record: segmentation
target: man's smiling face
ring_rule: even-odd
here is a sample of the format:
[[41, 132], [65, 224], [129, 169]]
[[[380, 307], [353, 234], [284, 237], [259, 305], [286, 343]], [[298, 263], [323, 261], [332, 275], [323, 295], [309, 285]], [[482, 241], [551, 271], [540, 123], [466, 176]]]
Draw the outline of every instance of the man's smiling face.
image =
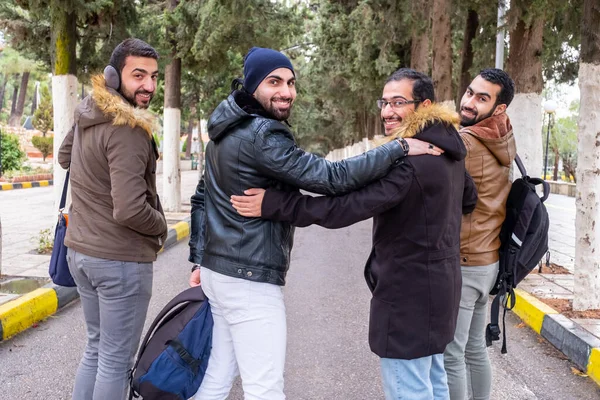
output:
[[148, 108], [157, 86], [158, 68], [157, 60], [152, 58], [132, 56], [128, 56], [125, 60], [125, 64], [121, 72], [121, 85], [120, 92], [133, 106], [140, 108]]
[[[381, 117], [384, 127], [386, 136], [391, 135], [401, 124], [404, 118], [415, 111], [415, 104], [411, 103], [399, 105], [407, 101], [414, 101], [413, 94], [413, 88], [414, 82], [409, 79], [403, 79], [398, 81], [389, 81], [384, 87], [381, 101], [382, 100], [388, 103], [381, 108]], [[394, 107], [394, 101], [396, 104]]]
[[296, 97], [295, 77], [292, 71], [287, 68], [278, 68], [270, 73], [259, 85], [253, 95], [260, 102], [264, 109], [280, 121], [287, 120], [290, 116], [293, 103]]
[[471, 83], [467, 89], [461, 100], [460, 109], [461, 126], [471, 126], [488, 117], [504, 112], [506, 105], [497, 105], [497, 100], [501, 90], [501, 86], [490, 82], [486, 80], [481, 76], [477, 76]]

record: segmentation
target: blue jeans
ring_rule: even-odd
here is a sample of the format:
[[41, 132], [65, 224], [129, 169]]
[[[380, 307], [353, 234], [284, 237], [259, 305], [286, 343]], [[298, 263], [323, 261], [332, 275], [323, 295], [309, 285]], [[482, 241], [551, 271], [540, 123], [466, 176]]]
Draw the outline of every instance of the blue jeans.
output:
[[68, 248], [67, 257], [69, 269], [77, 285], [87, 329], [87, 344], [75, 378], [72, 400], [124, 400], [127, 394], [128, 384], [128, 370], [132, 367], [134, 356], [137, 351], [151, 295], [153, 274], [152, 263], [126, 262], [102, 259], [85, 255]]
[[449, 392], [446, 373], [444, 369], [444, 363], [443, 354], [436, 354], [434, 355], [410, 360], [382, 358], [381, 364], [383, 384], [386, 400], [449, 400]]

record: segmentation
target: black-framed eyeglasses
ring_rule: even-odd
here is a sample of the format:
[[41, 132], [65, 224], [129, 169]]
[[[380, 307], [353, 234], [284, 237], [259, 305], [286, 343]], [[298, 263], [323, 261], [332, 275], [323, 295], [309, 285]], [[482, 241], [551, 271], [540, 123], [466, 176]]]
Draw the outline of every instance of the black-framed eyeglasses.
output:
[[389, 105], [394, 109], [398, 109], [408, 104], [417, 104], [421, 102], [418, 100], [397, 100], [387, 101], [383, 99], [378, 99], [377, 102], [377, 108], [382, 109]]

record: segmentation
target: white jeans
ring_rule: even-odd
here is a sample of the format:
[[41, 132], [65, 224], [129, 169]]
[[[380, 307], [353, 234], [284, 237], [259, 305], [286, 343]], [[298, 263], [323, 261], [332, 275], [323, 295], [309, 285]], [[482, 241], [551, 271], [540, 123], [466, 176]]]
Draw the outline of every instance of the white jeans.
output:
[[251, 281], [219, 274], [206, 268], [201, 268], [201, 282], [204, 291], [209, 300], [214, 320], [212, 348], [207, 371], [200, 387], [193, 400], [226, 400], [237, 374], [241, 374], [245, 400], [285, 400], [283, 375], [286, 349], [286, 318], [282, 287], [271, 284]]

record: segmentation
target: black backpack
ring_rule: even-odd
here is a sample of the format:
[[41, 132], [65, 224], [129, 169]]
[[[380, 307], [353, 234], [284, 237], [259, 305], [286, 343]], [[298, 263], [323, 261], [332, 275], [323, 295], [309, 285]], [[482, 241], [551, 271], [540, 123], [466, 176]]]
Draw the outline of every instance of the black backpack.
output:
[[[486, 346], [491, 346], [493, 341], [499, 340], [500, 336], [499, 319], [499, 309], [501, 300], [504, 308], [503, 321], [503, 338], [502, 353], [506, 354], [506, 333], [505, 322], [506, 310], [514, 308], [516, 300], [514, 290], [517, 286], [538, 264], [548, 249], [549, 218], [544, 202], [550, 194], [550, 185], [542, 179], [529, 177], [520, 159], [517, 154], [515, 161], [523, 177], [516, 179], [513, 183], [507, 199], [506, 208], [506, 217], [500, 232], [501, 246], [499, 250], [499, 273], [490, 294], [495, 296], [491, 308], [491, 320], [486, 329]], [[542, 186], [543, 194], [541, 198], [535, 191], [538, 185]]]
[[185, 400], [192, 397], [199, 388], [207, 368], [212, 344], [213, 319], [209, 303], [200, 286], [187, 289], [178, 295], [168, 303], [154, 320], [143, 341], [133, 368], [130, 372], [130, 400], [141, 395], [144, 400]]

